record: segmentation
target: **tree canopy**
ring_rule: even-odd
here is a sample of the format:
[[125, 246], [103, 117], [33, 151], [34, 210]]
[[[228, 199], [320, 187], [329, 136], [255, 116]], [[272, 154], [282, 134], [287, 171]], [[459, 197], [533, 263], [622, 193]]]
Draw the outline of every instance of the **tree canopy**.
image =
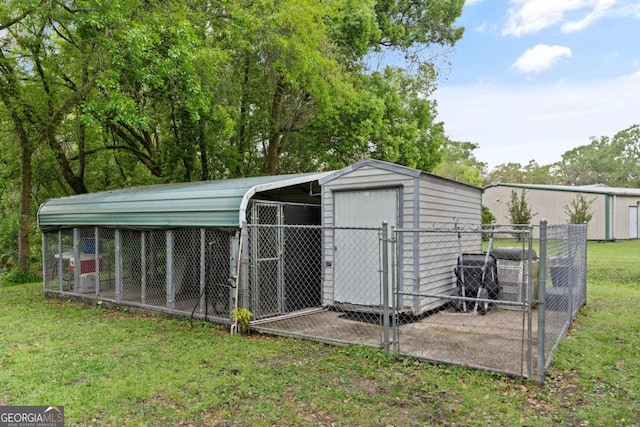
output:
[[[0, 176], [0, 197], [18, 196], [19, 230], [0, 228], [1, 236], [18, 236], [20, 269], [28, 268], [29, 236], [33, 231], [34, 206], [51, 197], [150, 183], [188, 181], [337, 168], [367, 156], [432, 171], [440, 161], [446, 140], [442, 123], [436, 120], [436, 105], [429, 97], [436, 85], [438, 68], [423, 51], [449, 49], [462, 37], [463, 29], [455, 25], [464, 1], [428, 2], [413, 0], [325, 0], [219, 0], [210, 2], [173, 0], [151, 2], [144, 0], [7, 0], [0, 5], [0, 128], [2, 134], [0, 160], [6, 166]], [[369, 53], [393, 51], [411, 63], [411, 68], [396, 63], [373, 71], [366, 65]], [[14, 209], [14, 204], [3, 204], [3, 209]]]

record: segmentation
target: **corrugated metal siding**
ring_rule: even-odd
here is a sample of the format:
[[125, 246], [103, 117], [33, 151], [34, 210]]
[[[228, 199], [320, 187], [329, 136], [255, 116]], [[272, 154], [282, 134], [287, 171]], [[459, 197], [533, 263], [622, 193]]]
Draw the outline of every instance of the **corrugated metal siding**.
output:
[[38, 212], [38, 225], [42, 227], [63, 225], [68, 226], [140, 226], [169, 227], [180, 226], [215, 227], [230, 226], [234, 227], [239, 225], [239, 210], [244, 197], [253, 188], [260, 185], [273, 184], [299, 178], [309, 177], [316, 180], [318, 174], [298, 174], [188, 183], [147, 186], [79, 195], [50, 200], [42, 205]]
[[566, 223], [568, 216], [565, 211], [565, 207], [574, 200], [577, 194], [583, 194], [587, 200], [594, 200], [592, 207], [593, 217], [589, 224], [588, 231], [588, 239], [593, 240], [618, 239], [628, 239], [630, 222], [629, 213], [629, 206], [637, 206], [640, 202], [640, 189], [600, 186], [557, 186], [498, 183], [484, 188], [483, 204], [487, 206], [497, 218], [498, 222], [504, 223], [508, 222], [508, 215], [506, 204], [509, 201], [512, 189], [516, 191], [519, 196], [521, 189], [527, 190], [527, 196], [534, 212], [539, 213], [534, 218], [534, 224], [545, 218], [549, 224], [559, 224]]
[[[588, 226], [588, 240], [606, 240], [606, 195], [602, 194], [551, 190], [535, 189], [525, 189], [527, 199], [532, 211], [535, 215], [532, 221], [534, 225], [544, 219], [549, 224], [567, 224], [568, 216], [564, 209], [575, 199], [577, 194], [583, 194], [587, 201], [593, 200], [591, 207], [593, 217]], [[509, 215], [507, 205], [511, 197], [511, 192], [515, 190], [519, 198], [522, 190], [517, 188], [503, 186], [487, 187], [483, 195], [483, 204], [490, 209], [499, 224], [509, 224]], [[618, 230], [611, 230], [617, 234]]]
[[[638, 207], [640, 204], [640, 196], [632, 197], [634, 196], [612, 196], [612, 206], [613, 204], [611, 215], [612, 215], [614, 234], [611, 238], [620, 239], [629, 239], [630, 227], [631, 221], [634, 219], [630, 218], [629, 207]], [[590, 222], [589, 229], [591, 226]]]

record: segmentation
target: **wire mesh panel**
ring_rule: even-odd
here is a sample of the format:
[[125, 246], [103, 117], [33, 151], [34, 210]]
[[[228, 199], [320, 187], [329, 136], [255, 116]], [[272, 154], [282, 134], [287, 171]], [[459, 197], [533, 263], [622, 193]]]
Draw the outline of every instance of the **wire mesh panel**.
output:
[[231, 281], [231, 276], [235, 274], [231, 269], [230, 258], [231, 242], [233, 235], [226, 231], [218, 230], [205, 230], [205, 276], [204, 289], [200, 288], [203, 293], [204, 301], [201, 300], [199, 312], [207, 317], [210, 314], [218, 317], [229, 318], [232, 306], [233, 290], [235, 283]]
[[199, 229], [179, 229], [173, 231], [173, 284], [175, 295], [175, 309], [179, 311], [191, 312], [199, 309], [201, 302], [201, 297], [204, 297], [204, 288], [201, 289], [201, 266], [201, 249], [202, 237]]
[[54, 291], [71, 291], [73, 288], [73, 279], [70, 273], [70, 261], [73, 257], [73, 230], [61, 230], [59, 231], [45, 233], [43, 239], [43, 263], [44, 289]]
[[[531, 375], [535, 357], [533, 322], [533, 277], [530, 266], [533, 261], [530, 232], [503, 228], [484, 229], [477, 225], [454, 224], [437, 224], [430, 228], [421, 230], [397, 230], [394, 239], [397, 256], [397, 301], [404, 310], [399, 310], [395, 323], [395, 350], [401, 354], [424, 359], [492, 370], [525, 377]], [[516, 278], [501, 264], [505, 261], [497, 257], [508, 248], [512, 252], [519, 253], [519, 263], [528, 265], [524, 273]], [[522, 289], [516, 298], [504, 293], [507, 286]]]
[[547, 253], [545, 273], [545, 296], [546, 308], [544, 320], [545, 336], [545, 370], [549, 367], [554, 353], [560, 341], [567, 331], [580, 307], [586, 303], [586, 248], [587, 226], [580, 224], [565, 224], [546, 226], [546, 249]]
[[281, 224], [282, 212], [282, 205], [273, 203], [255, 203], [252, 208], [250, 221], [254, 226], [250, 228], [251, 242], [250, 249], [251, 269], [250, 292], [251, 309], [257, 318], [279, 315], [284, 312], [283, 269], [282, 270], [283, 238], [282, 228], [276, 226]]
[[142, 250], [144, 246], [144, 233], [136, 230], [122, 230], [121, 235], [120, 253], [121, 259], [121, 273], [120, 278], [121, 282], [120, 291], [116, 298], [121, 301], [136, 303], [147, 303], [146, 298], [144, 298], [143, 285], [143, 254]]
[[102, 268], [97, 272], [96, 291], [97, 295], [109, 294], [110, 295], [115, 295], [115, 255], [116, 251], [115, 242], [115, 230], [109, 228], [97, 227], [97, 244], [96, 249], [102, 264]]
[[297, 336], [329, 342], [338, 342], [382, 346], [383, 307], [381, 283], [381, 254], [380, 229], [330, 228], [315, 226], [280, 226], [252, 225], [251, 228], [260, 229], [267, 236], [282, 234], [283, 242], [280, 258], [283, 272], [282, 291], [283, 298], [280, 315], [259, 319], [251, 323], [255, 329], [265, 332]]

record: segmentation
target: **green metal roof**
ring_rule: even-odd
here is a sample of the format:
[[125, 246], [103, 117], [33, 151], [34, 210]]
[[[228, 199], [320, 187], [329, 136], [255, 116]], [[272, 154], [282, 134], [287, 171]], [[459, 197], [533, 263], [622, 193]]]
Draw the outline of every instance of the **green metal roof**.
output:
[[256, 193], [302, 184], [315, 181], [329, 173], [317, 173], [256, 177], [162, 185], [145, 186], [64, 197], [50, 200], [40, 206], [37, 219], [39, 227], [72, 226], [120, 226], [143, 227], [236, 227], [241, 226], [249, 200]]

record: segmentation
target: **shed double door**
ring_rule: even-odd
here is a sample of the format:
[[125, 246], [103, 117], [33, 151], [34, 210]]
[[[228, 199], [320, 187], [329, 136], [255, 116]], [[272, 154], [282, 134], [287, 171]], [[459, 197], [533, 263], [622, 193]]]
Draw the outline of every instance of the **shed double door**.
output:
[[[398, 226], [399, 206], [399, 192], [397, 188], [334, 192], [334, 223], [336, 227], [334, 240], [334, 302], [375, 307], [382, 307], [381, 252], [380, 234], [372, 228], [380, 228], [384, 220], [391, 226]], [[370, 227], [367, 230], [348, 227]], [[391, 280], [388, 285], [391, 289]]]

